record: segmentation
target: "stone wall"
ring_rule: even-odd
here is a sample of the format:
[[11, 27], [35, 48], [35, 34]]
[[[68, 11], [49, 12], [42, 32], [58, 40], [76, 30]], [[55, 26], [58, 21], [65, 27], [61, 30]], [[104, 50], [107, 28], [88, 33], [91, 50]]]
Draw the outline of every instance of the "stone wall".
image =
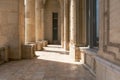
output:
[[120, 66], [110, 62], [106, 60], [99, 57], [96, 58], [97, 62], [97, 69], [96, 76], [96, 80], [119, 80], [120, 78]]
[[20, 42], [19, 27], [19, 0], [0, 0], [0, 47], [5, 46], [5, 45], [9, 46], [9, 58], [16, 59], [20, 59], [20, 54], [21, 56], [20, 49]]
[[94, 74], [92, 75], [96, 75], [96, 62], [95, 58], [97, 54], [97, 51], [93, 50], [85, 50], [85, 57], [84, 55], [85, 59], [85, 66], [86, 64], [85, 68], [86, 66], [91, 72], [92, 73]]
[[48, 43], [53, 43], [53, 38], [52, 40], [53, 35], [52, 31], [53, 33], [53, 27], [52, 24], [53, 26], [52, 21], [52, 13], [54, 12], [58, 12], [58, 17], [59, 15], [58, 20], [58, 41], [60, 44], [61, 38], [61, 33], [60, 20], [61, 15], [60, 10], [61, 12], [60, 8], [60, 4], [59, 0], [47, 0], [44, 6], [44, 12], [45, 10], [44, 15], [44, 24], [45, 22], [44, 26], [44, 30], [45, 40], [48, 40], [50, 42]]
[[120, 10], [119, 11], [120, 4], [119, 6], [120, 2], [119, 0], [108, 0], [104, 1], [102, 0], [100, 6], [100, 46], [99, 50], [100, 48], [99, 54], [100, 56], [110, 61], [120, 65], [120, 42], [119, 38], [120, 34], [119, 35], [120, 29], [120, 23], [119, 18], [120, 20], [119, 16]]
[[119, 22], [120, 16], [119, 17], [120, 11], [120, 1], [118, 0], [100, 0], [99, 3], [99, 15], [100, 19], [99, 19], [100, 32], [99, 51], [98, 56], [100, 56], [96, 58], [97, 64], [97, 80], [118, 80], [120, 79], [119, 74], [120, 76], [120, 37], [119, 39], [120, 35], [120, 20]]
[[94, 49], [83, 49], [84, 58], [83, 56], [84, 60], [85, 66], [86, 67], [94, 74], [95, 74], [96, 78], [96, 80], [119, 80], [120, 78], [120, 47], [120, 38], [119, 40], [120, 34], [120, 20], [119, 22], [120, 16], [119, 17], [120, 11], [120, 9], [119, 11], [120, 5], [120, 1], [118, 0], [99, 0], [99, 49], [98, 51], [94, 51]]
[[86, 48], [82, 48], [81, 46], [81, 60], [86, 68], [95, 76], [96, 76], [96, 59], [95, 59], [97, 55], [97, 50]]

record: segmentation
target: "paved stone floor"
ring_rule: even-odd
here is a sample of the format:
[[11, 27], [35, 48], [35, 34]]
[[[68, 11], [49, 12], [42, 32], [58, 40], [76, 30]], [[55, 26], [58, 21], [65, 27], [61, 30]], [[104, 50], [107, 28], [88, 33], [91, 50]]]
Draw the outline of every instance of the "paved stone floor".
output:
[[95, 78], [85, 69], [81, 63], [79, 63], [71, 62], [70, 58], [67, 51], [66, 53], [60, 46], [50, 45], [48, 46], [50, 47], [46, 47], [44, 51], [39, 52], [38, 50], [36, 53], [37, 57], [38, 55], [37, 59], [28, 60], [14, 61], [4, 64], [0, 65], [0, 80], [95, 80]]

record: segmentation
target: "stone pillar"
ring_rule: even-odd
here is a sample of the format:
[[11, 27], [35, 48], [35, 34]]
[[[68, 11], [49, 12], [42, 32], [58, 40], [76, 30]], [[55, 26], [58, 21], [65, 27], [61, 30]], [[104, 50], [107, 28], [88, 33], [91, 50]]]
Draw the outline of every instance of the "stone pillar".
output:
[[79, 0], [71, 0], [70, 5], [70, 54], [72, 58], [76, 61], [79, 61], [80, 59], [80, 52], [79, 45], [80, 47], [79, 42], [79, 26], [80, 28], [79, 23], [79, 5], [78, 7], [79, 3]]
[[44, 7], [42, 7], [41, 10], [41, 40], [44, 40]]
[[35, 36], [36, 38], [35, 33], [35, 0], [26, 0], [25, 9], [25, 43], [23, 47], [24, 48], [22, 56], [22, 58], [30, 58], [30, 59], [34, 57], [35, 57], [36, 43], [35, 44], [36, 40]]
[[44, 1], [42, 0], [40, 6], [41, 4], [41, 11], [40, 9], [41, 13], [41, 38], [43, 45], [43, 47], [46, 47], [48, 45], [48, 41], [46, 39], [45, 41], [44, 34], [45, 34], [44, 25], [45, 24], [44, 21], [44, 13], [45, 15], [44, 11], [45, 13], [44, 8]]
[[64, 48], [65, 50], [69, 50], [69, 0], [64, 0]]
[[19, 0], [19, 4], [20, 2], [19, 7], [19, 15], [20, 13], [19, 18], [19, 26], [20, 32], [19, 33], [21, 41], [20, 42], [21, 46], [20, 50], [22, 51], [20, 51], [21, 55], [20, 53], [20, 58], [22, 58], [23, 50], [24, 49], [23, 46], [25, 43], [25, 1], [23, 0]]
[[[64, 3], [62, 3], [63, 5], [61, 7], [61, 44], [64, 49]], [[62, 2], [63, 2], [63, 1], [62, 0]]]
[[35, 0], [26, 0], [25, 13], [25, 43], [35, 42]]
[[41, 6], [40, 3], [41, 0], [35, 0], [35, 24], [36, 36], [36, 42], [41, 40], [41, 19], [40, 6]]
[[42, 40], [42, 32], [41, 19], [42, 15], [41, 17], [41, 0], [35, 0], [35, 27], [36, 33], [36, 37], [37, 51], [38, 51], [42, 50], [43, 44], [41, 40]]

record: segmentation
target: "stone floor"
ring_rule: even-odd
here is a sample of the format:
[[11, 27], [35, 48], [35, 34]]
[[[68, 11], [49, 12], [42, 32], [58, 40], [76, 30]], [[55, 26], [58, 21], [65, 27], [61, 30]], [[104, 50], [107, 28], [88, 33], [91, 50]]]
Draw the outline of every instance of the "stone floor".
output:
[[60, 46], [53, 45], [49, 45], [49, 46], [44, 49], [46, 50], [39, 52], [38, 50], [36, 53], [37, 57], [38, 55], [37, 59], [28, 60], [14, 61], [4, 64], [0, 65], [0, 80], [95, 80], [94, 76], [89, 73], [83, 66], [81, 63], [76, 63], [72, 61], [71, 60], [68, 54], [70, 53], [64, 51]]

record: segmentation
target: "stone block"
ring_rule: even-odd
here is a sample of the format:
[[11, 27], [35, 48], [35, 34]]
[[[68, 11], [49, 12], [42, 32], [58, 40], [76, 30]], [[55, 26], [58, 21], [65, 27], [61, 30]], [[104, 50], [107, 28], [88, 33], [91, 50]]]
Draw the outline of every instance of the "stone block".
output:
[[8, 54], [9, 50], [8, 52], [8, 46], [4, 46], [6, 47], [1, 47], [0, 50], [0, 64], [4, 62], [7, 62], [8, 60]]
[[10, 61], [8, 59], [9, 50], [9, 47], [7, 46], [5, 47], [4, 56], [4, 61], [6, 62]]
[[36, 45], [35, 43], [27, 43], [29, 44], [25, 44], [23, 47], [23, 51], [22, 56], [23, 59], [31, 59], [35, 57]]
[[73, 46], [75, 47], [71, 46], [70, 49], [70, 55], [73, 60], [77, 62], [79, 62], [81, 58], [81, 52], [79, 47], [77, 47]]
[[43, 47], [47, 47], [48, 43], [48, 41], [44, 40], [41, 42], [43, 43]]
[[102, 65], [98, 63], [97, 64], [97, 70], [96, 74], [97, 80], [107, 80], [105, 79], [106, 75], [106, 68]]
[[43, 45], [42, 41], [39, 41], [35, 44], [37, 44], [37, 51], [39, 51], [43, 50]]
[[119, 74], [120, 76], [120, 66], [113, 63], [100, 57], [98, 57], [96, 58], [97, 64], [97, 75], [96, 73], [97, 77], [96, 75], [97, 80], [119, 80], [120, 78]]

